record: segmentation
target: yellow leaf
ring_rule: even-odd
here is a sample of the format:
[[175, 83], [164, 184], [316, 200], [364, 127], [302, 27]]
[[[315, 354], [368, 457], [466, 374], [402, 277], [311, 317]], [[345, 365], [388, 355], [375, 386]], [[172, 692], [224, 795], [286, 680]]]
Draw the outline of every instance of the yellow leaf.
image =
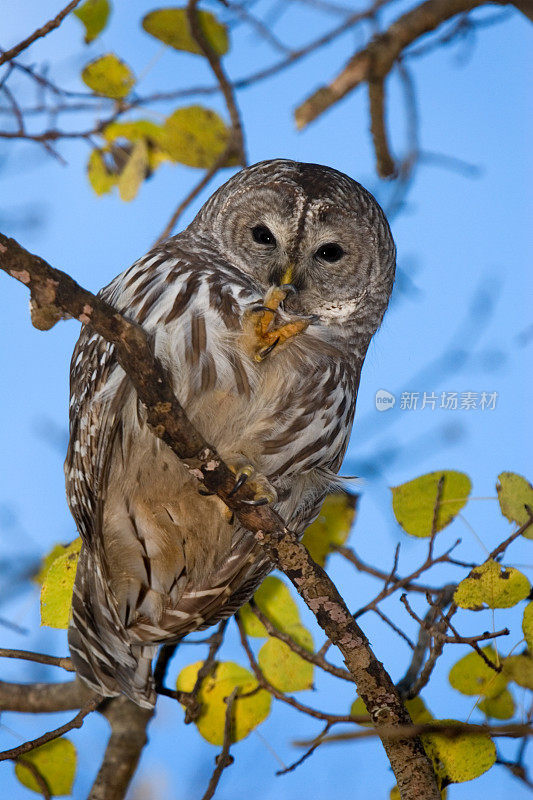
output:
[[[490, 698], [497, 696], [506, 688], [508, 679], [504, 672], [497, 672], [488, 666], [478, 653], [472, 652], [461, 659], [451, 668], [449, 675], [449, 681], [452, 687], [466, 695], [483, 695]], [[498, 664], [496, 651], [491, 646], [483, 649], [483, 651], [492, 663]]]
[[352, 717], [359, 718], [357, 724], [367, 727], [371, 727], [372, 725], [371, 719], [366, 707], [362, 698], [358, 696], [354, 701], [351, 706], [350, 710], [350, 714]]
[[247, 603], [239, 610], [239, 617], [243, 625], [245, 631], [248, 636], [259, 638], [267, 638], [269, 634], [264, 626], [254, 613], [249, 603]]
[[354, 520], [358, 497], [345, 492], [331, 493], [323, 503], [319, 516], [305, 531], [302, 541], [315, 561], [323, 567], [328, 554], [335, 545], [339, 546], [344, 544], [348, 537]]
[[393, 510], [397, 520], [407, 533], [419, 537], [426, 537], [431, 536], [435, 505], [437, 499], [439, 479], [444, 476], [444, 481], [436, 521], [436, 530], [439, 531], [449, 524], [465, 505], [471, 490], [471, 481], [467, 475], [456, 471], [445, 470], [426, 474], [391, 489], [393, 497], [392, 502]]
[[33, 764], [45, 781], [50, 790], [52, 796], [71, 794], [76, 770], [76, 762], [77, 758], [75, 746], [67, 738], [57, 738], [27, 753], [18, 760], [15, 765], [15, 772], [18, 779], [24, 786], [42, 796], [42, 791], [30, 770], [23, 765], [26, 760]]
[[82, 5], [75, 9], [73, 13], [83, 24], [85, 28], [85, 41], [88, 45], [103, 31], [107, 24], [111, 9], [108, 0], [87, 0]]
[[433, 716], [426, 706], [423, 700], [420, 696], [405, 701], [405, 705], [409, 713], [414, 724], [423, 724], [431, 722], [433, 720]]
[[42, 583], [41, 594], [41, 625], [57, 628], [68, 628], [73, 587], [81, 544], [81, 539], [78, 538], [60, 555], [51, 563]]
[[[267, 680], [277, 689], [284, 692], [300, 691], [312, 688], [313, 684], [313, 665], [292, 651], [289, 645], [272, 636], [263, 646], [258, 655], [258, 662]], [[287, 631], [297, 643], [312, 652], [313, 646], [311, 635], [302, 625], [298, 625], [296, 631]], [[302, 633], [308, 634], [304, 640]]]
[[508, 677], [520, 686], [533, 690], [533, 656], [525, 654], [506, 657], [504, 664], [504, 670]]
[[118, 179], [118, 186], [121, 199], [125, 201], [130, 201], [134, 199], [138, 192], [140, 186], [147, 175], [148, 167], [148, 153], [146, 144], [144, 139], [139, 139], [134, 145], [130, 156], [123, 170]]
[[[489, 737], [481, 734], [474, 734], [466, 733], [452, 738], [438, 733], [433, 733], [421, 736], [426, 751], [432, 760], [438, 777], [443, 781], [445, 778], [448, 782], [457, 783], [472, 780], [490, 769], [496, 761], [496, 752], [495, 745]], [[440, 724], [455, 724], [457, 720], [440, 720]]]
[[[231, 742], [235, 742], [244, 738], [268, 716], [271, 704], [271, 695], [263, 689], [255, 690], [258, 685], [254, 675], [248, 670], [233, 662], [220, 662], [216, 666], [215, 672], [201, 683], [198, 699], [202, 706], [201, 713], [195, 722], [201, 735], [209, 742], [216, 745], [223, 745], [224, 730], [227, 706], [225, 700], [237, 686], [241, 695], [253, 693], [241, 699], [237, 697], [233, 706]], [[191, 692], [194, 687], [198, 672], [203, 662], [197, 662], [184, 668], [177, 679], [177, 691]]]
[[42, 560], [39, 570], [32, 580], [41, 585], [49, 568], [55, 559], [64, 554], [71, 547], [73, 543], [68, 544], [56, 544], [52, 549]]
[[[145, 31], [164, 43], [180, 51], [185, 51], [196, 54], [205, 55], [190, 32], [186, 9], [182, 7], [156, 9], [148, 14], [142, 19], [142, 25]], [[201, 29], [206, 39], [217, 55], [222, 56], [228, 51], [229, 45], [226, 27], [218, 21], [212, 13], [205, 11], [199, 11], [198, 16]]]
[[165, 122], [162, 143], [163, 148], [174, 161], [193, 167], [202, 168], [209, 168], [223, 152], [227, 146], [229, 135], [229, 130], [220, 116], [213, 111], [200, 106], [195, 105], [177, 109]]
[[490, 558], [483, 564], [473, 569], [467, 578], [461, 581], [454, 595], [454, 599], [457, 605], [467, 609], [478, 610], [486, 606], [490, 608], [510, 608], [528, 596], [530, 592], [530, 585], [526, 576], [515, 568], [506, 568]]
[[82, 71], [81, 76], [85, 84], [96, 94], [116, 99], [122, 99], [128, 95], [135, 83], [135, 78], [129, 67], [114, 54], [110, 53], [102, 56], [87, 64]]
[[103, 152], [95, 149], [91, 152], [87, 167], [88, 178], [91, 185], [96, 194], [100, 196], [109, 192], [118, 181], [118, 175], [109, 169], [106, 163]]
[[[263, 612], [277, 629], [290, 635], [300, 645], [312, 651], [313, 645], [311, 634], [301, 623], [297, 604], [295, 603], [287, 586], [279, 579], [268, 575], [254, 595], [254, 601], [259, 610]], [[269, 635], [266, 629], [253, 612], [249, 604], [245, 604], [240, 610], [239, 614], [247, 635], [266, 639]]]
[[[527, 506], [533, 511], [533, 488], [529, 482], [523, 477], [515, 473], [509, 472], [503, 472], [498, 477], [498, 482], [496, 487], [501, 510], [503, 515], [510, 521], [522, 526], [528, 521], [529, 517]], [[526, 529], [523, 535], [527, 538], [533, 539], [533, 524]]]
[[[405, 706], [411, 717], [414, 724], [424, 724], [432, 721], [433, 717], [431, 713], [427, 708], [422, 698], [418, 696], [405, 701]], [[365, 721], [358, 722], [359, 725], [370, 726], [372, 722], [361, 697], [357, 697], [350, 709], [350, 715], [356, 717], [366, 717]]]
[[114, 143], [120, 140], [124, 140], [128, 143], [133, 143], [140, 140], [144, 140], [147, 148], [148, 166], [150, 170], [154, 170], [158, 166], [165, 161], [169, 161], [170, 157], [163, 148], [163, 143], [165, 135], [164, 127], [144, 118], [132, 121], [124, 122], [115, 122], [108, 125], [102, 133], [103, 137], [108, 141]]
[[529, 602], [524, 611], [522, 624], [522, 628], [527, 645], [531, 655], [533, 655], [533, 602]]
[[504, 689], [504, 691], [495, 697], [487, 698], [478, 703], [478, 708], [489, 717], [502, 720], [507, 720], [513, 717], [515, 708], [513, 696], [508, 689]]

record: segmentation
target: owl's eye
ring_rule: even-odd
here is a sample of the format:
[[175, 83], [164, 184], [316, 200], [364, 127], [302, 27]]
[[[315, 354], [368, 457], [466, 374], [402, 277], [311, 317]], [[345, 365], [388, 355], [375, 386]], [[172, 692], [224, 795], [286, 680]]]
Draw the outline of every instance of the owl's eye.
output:
[[258, 225], [252, 228], [252, 236], [256, 242], [265, 245], [276, 245], [276, 240], [274, 236], [270, 230], [266, 226], [262, 225]]
[[335, 243], [326, 243], [317, 250], [315, 254], [316, 257], [327, 262], [332, 263], [337, 261], [343, 256], [344, 252], [341, 246]]

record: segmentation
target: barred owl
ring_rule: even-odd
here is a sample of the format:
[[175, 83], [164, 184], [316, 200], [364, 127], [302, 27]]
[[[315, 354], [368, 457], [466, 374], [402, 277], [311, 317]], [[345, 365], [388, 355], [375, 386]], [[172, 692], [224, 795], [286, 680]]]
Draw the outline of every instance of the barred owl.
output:
[[[336, 483], [352, 426], [360, 372], [367, 348], [385, 312], [394, 279], [395, 249], [386, 218], [374, 198], [360, 185], [334, 168], [275, 159], [242, 170], [214, 193], [186, 230], [153, 249], [104, 288], [99, 294], [127, 317], [141, 324], [153, 343], [155, 354], [167, 368], [175, 393], [192, 422], [215, 447], [236, 475], [236, 492], [245, 480], [259, 503], [270, 502], [290, 528], [300, 534], [317, 515], [326, 494]], [[233, 614], [252, 594], [272, 566], [254, 537], [240, 526], [217, 496], [207, 496], [182, 462], [147, 428], [145, 412], [127, 376], [117, 362], [113, 347], [86, 326], [73, 353], [71, 373], [70, 440], [65, 468], [68, 500], [83, 542], [74, 588], [69, 646], [78, 675], [98, 693], [108, 697], [123, 692], [140, 706], [151, 707], [156, 699], [150, 664], [159, 644], [174, 642]]]

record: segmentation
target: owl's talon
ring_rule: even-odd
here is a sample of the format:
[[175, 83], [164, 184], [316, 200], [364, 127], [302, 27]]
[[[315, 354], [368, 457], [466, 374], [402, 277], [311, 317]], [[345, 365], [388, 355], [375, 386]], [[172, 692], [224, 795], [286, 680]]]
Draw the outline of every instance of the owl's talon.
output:
[[293, 284], [289, 283], [283, 283], [280, 288], [286, 292], [288, 294], [293, 294], [297, 293], [297, 289], [296, 288]]
[[280, 286], [270, 286], [262, 302], [253, 305], [245, 315], [243, 323], [243, 331], [252, 351], [252, 355], [255, 361], [261, 362], [280, 344], [302, 332], [318, 318], [314, 316], [305, 317], [300, 315], [291, 315], [288, 320], [275, 327], [276, 316], [280, 310], [280, 306], [287, 296], [297, 291], [293, 284], [284, 284]]
[[248, 468], [246, 467], [237, 474], [237, 478], [235, 484], [233, 488], [229, 494], [230, 497], [235, 495], [248, 479], [253, 472], [253, 468], [250, 467], [250, 472], [248, 472]]
[[277, 337], [274, 342], [262, 350], [259, 350], [255, 355], [255, 360], [259, 362], [265, 359], [276, 346], [280, 342], [280, 337]]
[[241, 457], [233, 458], [230, 457], [225, 459], [231, 471], [235, 473], [236, 477], [235, 484], [229, 494], [230, 497], [235, 495], [242, 487], [245, 483], [254, 493], [253, 499], [249, 500], [241, 500], [245, 504], [255, 506], [265, 505], [277, 501], [277, 492], [265, 476], [257, 472], [253, 466]]

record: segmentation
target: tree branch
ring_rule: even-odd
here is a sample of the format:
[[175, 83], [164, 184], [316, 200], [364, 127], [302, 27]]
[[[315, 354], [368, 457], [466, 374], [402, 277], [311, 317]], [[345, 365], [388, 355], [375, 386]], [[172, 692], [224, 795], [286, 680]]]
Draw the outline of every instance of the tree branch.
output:
[[141, 708], [123, 695], [112, 699], [102, 711], [110, 723], [111, 733], [100, 769], [89, 794], [87, 800], [122, 800], [125, 796], [130, 782], [135, 772], [142, 751], [147, 742], [146, 728], [155, 710]]
[[78, 5], [81, 0], [72, 0], [69, 4], [52, 19], [47, 22], [42, 26], [34, 31], [31, 35], [9, 50], [3, 52], [0, 56], [0, 66], [18, 55], [36, 41], [36, 40], [45, 36], [60, 25], [64, 18]]
[[0, 681], [0, 711], [13, 711], [27, 713], [51, 713], [80, 708], [91, 695], [91, 691], [77, 679], [73, 681], [58, 683], [41, 683], [25, 684], [11, 683]]
[[83, 724], [84, 718], [90, 713], [95, 710], [102, 701], [102, 697], [96, 695], [86, 702], [82, 707], [78, 713], [72, 720], [53, 730], [47, 732], [33, 740], [25, 742], [15, 748], [0, 752], [0, 761], [17, 759], [17, 758], [46, 743], [60, 737], [65, 733], [75, 728], [80, 728]]
[[[427, 0], [398, 18], [386, 31], [375, 36], [367, 46], [357, 52], [349, 61], [345, 67], [331, 83], [318, 89], [296, 108], [295, 117], [298, 128], [303, 128], [364, 82], [383, 81], [402, 52], [419, 37], [434, 30], [440, 25], [458, 14], [467, 12], [481, 5], [486, 4], [486, 0]], [[500, 5], [507, 5], [509, 0], [494, 0]]]
[[73, 673], [75, 670], [69, 657], [57, 657], [29, 651], [0, 648], [0, 657], [12, 658], [30, 661], [47, 665], [56, 666]]
[[[330, 640], [339, 647], [372, 720], [378, 730], [409, 726], [412, 722], [388, 674], [372, 652], [367, 638], [354, 619], [330, 578], [312, 559], [306, 549], [269, 506], [251, 507], [241, 501], [252, 499], [252, 490], [245, 487], [233, 496], [234, 477], [215, 450], [191, 424], [175, 397], [163, 368], [153, 355], [146, 335], [141, 327], [123, 317], [111, 306], [82, 288], [69, 276], [51, 267], [42, 259], [31, 255], [13, 240], [0, 234], [0, 268], [30, 288], [34, 309], [33, 315], [40, 324], [44, 315], [47, 328], [67, 314], [92, 327], [96, 332], [115, 345], [117, 358], [129, 377], [147, 411], [147, 420], [153, 432], [167, 444], [208, 490], [216, 493], [236, 514], [241, 524], [255, 536], [255, 540], [264, 547], [269, 557], [288, 577], [313, 613]], [[392, 738], [386, 733], [381, 738], [394, 772], [402, 800], [441, 800], [433, 769], [420, 741], [415, 738]]]

